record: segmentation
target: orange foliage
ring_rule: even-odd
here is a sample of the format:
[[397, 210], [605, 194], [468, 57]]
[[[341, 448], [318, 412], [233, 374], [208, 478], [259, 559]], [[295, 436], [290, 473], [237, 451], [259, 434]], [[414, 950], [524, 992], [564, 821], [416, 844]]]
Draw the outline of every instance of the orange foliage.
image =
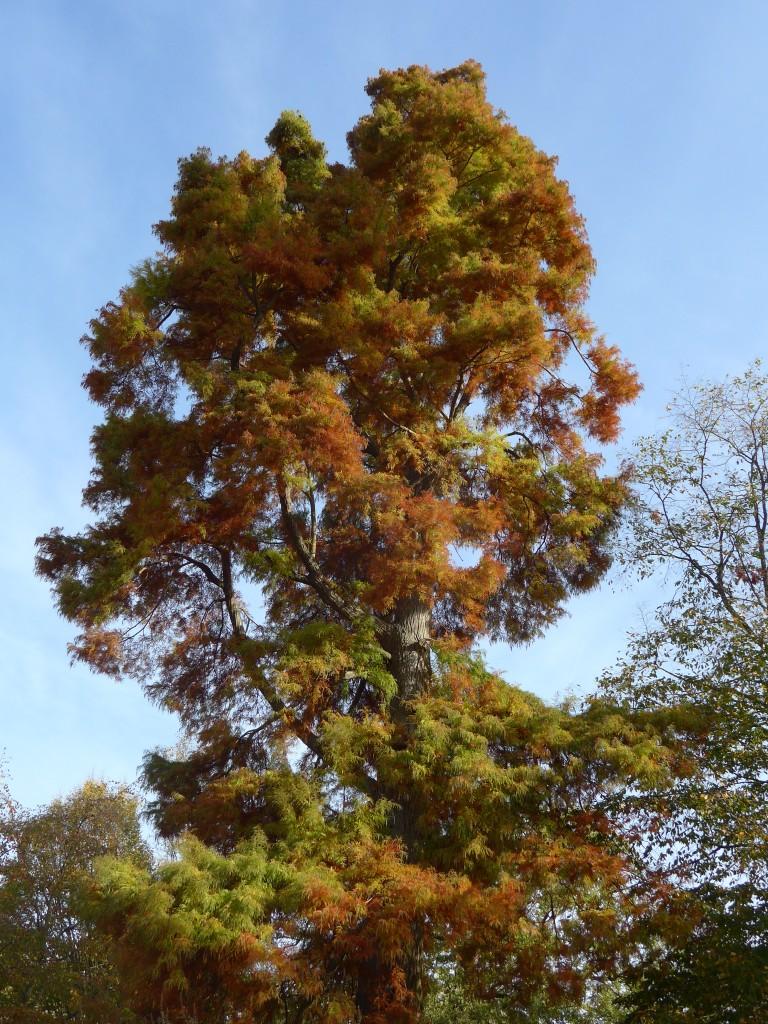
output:
[[[640, 729], [623, 746], [623, 760], [601, 752], [596, 735], [629, 729], [559, 713], [485, 675], [473, 660], [472, 644], [484, 635], [523, 643], [558, 618], [568, 597], [596, 585], [608, 563], [608, 542], [626, 491], [623, 480], [602, 474], [591, 445], [616, 438], [619, 408], [639, 391], [634, 371], [597, 335], [583, 308], [594, 264], [582, 221], [554, 164], [487, 102], [480, 65], [471, 61], [438, 74], [422, 67], [381, 73], [367, 84], [373, 107], [349, 133], [350, 164], [330, 165], [302, 117], [284, 113], [268, 139], [271, 155], [216, 160], [204, 149], [181, 161], [170, 216], [155, 228], [163, 250], [90, 325], [88, 391], [106, 413], [93, 438], [94, 474], [85, 494], [95, 522], [81, 537], [51, 533], [40, 541], [39, 569], [57, 588], [61, 610], [85, 630], [75, 654], [100, 670], [136, 673], [154, 698], [179, 713], [199, 748], [177, 762], [156, 755], [146, 763], [159, 828], [168, 836], [188, 829], [232, 858], [249, 837], [263, 836], [269, 860], [295, 878], [270, 904], [271, 936], [237, 918], [231, 942], [165, 955], [160, 937], [176, 932], [192, 892], [149, 886], [165, 910], [151, 941], [138, 925], [149, 903], [106, 903], [108, 926], [127, 944], [145, 942], [136, 970], [171, 1015], [190, 984], [229, 986], [235, 1020], [266, 1020], [275, 999], [288, 999], [311, 1020], [411, 1021], [418, 1015], [428, 957], [451, 948], [482, 991], [571, 991], [588, 968], [589, 942], [609, 946], [605, 913], [621, 914], [621, 828], [602, 810], [601, 784], [619, 787], [662, 749]], [[214, 935], [232, 909], [223, 903], [205, 927]], [[228, 868], [206, 861], [218, 888]], [[595, 815], [578, 817], [582, 800], [593, 800]]]

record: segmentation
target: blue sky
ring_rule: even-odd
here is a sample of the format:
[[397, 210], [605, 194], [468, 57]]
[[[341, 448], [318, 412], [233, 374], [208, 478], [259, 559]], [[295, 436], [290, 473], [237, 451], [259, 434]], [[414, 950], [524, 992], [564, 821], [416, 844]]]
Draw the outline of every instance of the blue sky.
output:
[[[662, 0], [485, 0], [374, 4], [364, 1], [262, 3], [255, 0], [29, 0], [1, 5], [0, 32], [2, 265], [1, 274], [0, 478], [5, 484], [0, 510], [0, 749], [5, 748], [16, 795], [26, 803], [44, 802], [92, 776], [131, 780], [144, 749], [174, 742], [175, 722], [149, 705], [133, 683], [116, 684], [69, 665], [65, 649], [72, 629], [56, 617], [47, 589], [32, 576], [33, 538], [56, 524], [73, 531], [85, 522], [78, 498], [89, 471], [88, 436], [97, 414], [78, 387], [86, 363], [77, 341], [97, 308], [116, 294], [132, 266], [155, 249], [149, 226], [165, 214], [179, 156], [205, 144], [218, 153], [263, 152], [263, 139], [281, 109], [302, 109], [336, 160], [345, 158], [344, 134], [365, 108], [364, 80], [381, 68], [422, 62], [439, 69], [472, 57], [484, 63], [490, 99], [542, 148], [557, 155], [587, 223], [599, 266], [589, 308], [603, 331], [637, 364], [646, 390], [625, 419], [624, 446], [638, 433], [655, 429], [680, 375], [714, 377], [739, 370], [766, 349], [768, 242], [768, 5], [761, 2]], [[509, 678], [546, 696], [588, 683], [616, 657], [647, 593], [609, 585], [573, 605], [571, 617], [531, 648], [491, 653]]]

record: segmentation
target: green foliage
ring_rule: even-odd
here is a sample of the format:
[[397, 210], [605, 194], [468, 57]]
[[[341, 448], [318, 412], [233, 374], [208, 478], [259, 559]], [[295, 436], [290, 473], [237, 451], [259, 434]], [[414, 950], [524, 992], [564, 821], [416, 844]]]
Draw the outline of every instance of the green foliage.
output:
[[460, 969], [455, 964], [441, 963], [433, 969], [433, 987], [425, 1008], [423, 1019], [424, 1024], [619, 1024], [624, 1014], [618, 1002], [623, 989], [604, 982], [595, 992], [589, 992], [584, 999], [569, 1005], [551, 1006], [545, 999], [523, 1008], [507, 998], [481, 1000], [471, 994]]
[[122, 857], [127, 869], [145, 870], [150, 857], [139, 832], [136, 801], [128, 791], [91, 781], [70, 796], [32, 813], [6, 803], [0, 819], [0, 1017], [4, 1021], [60, 1024], [64, 1020], [88, 1024], [132, 1024], [137, 1020], [125, 1005], [108, 943], [83, 916], [83, 889], [93, 875], [96, 859], [106, 854]]
[[629, 975], [633, 991], [621, 1001], [625, 1009], [620, 1020], [626, 1024], [762, 1024], [768, 1004], [768, 904], [764, 893], [757, 893], [752, 885], [742, 884], [726, 890], [716, 887], [706, 887], [688, 900], [693, 926], [683, 940], [671, 948], [662, 946], [651, 952]]
[[673, 591], [643, 632], [633, 635], [624, 665], [603, 684], [611, 696], [641, 709], [676, 707], [698, 725], [699, 741], [692, 750], [687, 780], [681, 778], [671, 799], [677, 812], [668, 831], [669, 851], [682, 871], [689, 853], [695, 876], [723, 880], [741, 873], [763, 885], [768, 864], [768, 835], [764, 827], [768, 809], [768, 713], [765, 686], [768, 657], [768, 382], [757, 364], [745, 374], [720, 384], [702, 385], [681, 393], [671, 407], [671, 427], [662, 435], [641, 440], [633, 466], [639, 492], [631, 513], [626, 558], [641, 575], [663, 570]]
[[685, 890], [659, 912], [657, 936], [649, 939], [644, 956], [628, 975], [633, 987], [628, 1021], [679, 1024], [689, 1021], [752, 1023], [766, 1018], [766, 886], [768, 879], [768, 712], [765, 684], [768, 662], [768, 383], [758, 363], [740, 377], [686, 389], [671, 403], [671, 424], [663, 434], [640, 441], [633, 469], [638, 491], [630, 515], [625, 558], [642, 576], [663, 571], [672, 590], [644, 631], [633, 636], [620, 671], [603, 681], [606, 692], [629, 709], [680, 715], [695, 738], [687, 753], [687, 765], [674, 782], [637, 797], [638, 815], [661, 810], [660, 829], [645, 831], [645, 855], [670, 870]]
[[132, 1005], [150, 1015], [155, 1006], [153, 976], [162, 964], [164, 1012], [172, 1013], [181, 1009], [185, 1020], [227, 1020], [233, 1014], [274, 1006], [274, 975], [277, 952], [271, 942], [274, 931], [273, 916], [283, 894], [282, 906], [295, 900], [298, 887], [296, 872], [267, 857], [265, 842], [257, 834], [226, 858], [189, 835], [179, 843], [178, 859], [162, 866], [154, 876], [136, 864], [118, 859], [101, 860], [95, 875], [99, 897], [93, 912], [108, 922], [111, 931], [122, 925], [124, 943], [132, 948], [131, 963], [124, 968], [127, 977], [139, 978]]
[[266, 142], [278, 158], [280, 162], [281, 169], [287, 180], [286, 198], [291, 202], [297, 203], [310, 196], [321, 186], [323, 181], [330, 173], [326, 163], [326, 150], [324, 145], [313, 137], [309, 123], [301, 114], [295, 111], [284, 111], [266, 138]]

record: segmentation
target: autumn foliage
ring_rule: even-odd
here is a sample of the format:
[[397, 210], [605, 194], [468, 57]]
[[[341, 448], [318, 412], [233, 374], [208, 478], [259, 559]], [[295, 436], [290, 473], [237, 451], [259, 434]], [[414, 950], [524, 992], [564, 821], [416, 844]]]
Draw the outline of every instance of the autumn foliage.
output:
[[195, 743], [184, 758], [153, 754], [144, 765], [160, 834], [181, 838], [182, 856], [152, 875], [131, 864], [104, 865], [93, 910], [122, 947], [126, 984], [138, 1009], [174, 1020], [411, 1021], [419, 1019], [434, 955], [452, 956], [481, 998], [566, 999], [614, 962], [630, 909], [649, 899], [627, 854], [633, 822], [618, 811], [625, 787], [667, 771], [671, 757], [653, 725], [596, 703], [582, 713], [551, 707], [484, 670], [475, 647], [484, 636], [519, 645], [557, 620], [571, 596], [596, 586], [608, 564], [608, 542], [627, 491], [623, 479], [602, 473], [599, 446], [617, 437], [619, 408], [639, 392], [634, 372], [592, 326], [584, 307], [594, 263], [581, 218], [554, 164], [487, 102], [480, 65], [470, 62], [438, 74], [421, 67], [381, 73], [367, 84], [372, 108], [348, 134], [349, 164], [331, 164], [301, 115], [284, 112], [267, 138], [269, 156], [213, 159], [204, 149], [181, 161], [170, 216], [155, 227], [162, 248], [90, 325], [88, 391], [105, 413], [93, 436], [94, 473], [84, 495], [94, 523], [77, 537], [54, 531], [40, 541], [39, 570], [55, 584], [61, 611], [81, 628], [73, 653], [100, 671], [138, 676], [152, 698], [177, 712]]

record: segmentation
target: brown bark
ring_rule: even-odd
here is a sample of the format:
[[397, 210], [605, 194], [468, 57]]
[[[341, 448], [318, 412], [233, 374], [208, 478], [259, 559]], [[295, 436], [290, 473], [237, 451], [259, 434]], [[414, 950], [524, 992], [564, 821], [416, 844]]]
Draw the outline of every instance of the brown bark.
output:
[[[403, 730], [403, 741], [407, 743], [413, 727], [409, 702], [427, 691], [432, 676], [430, 657], [431, 609], [418, 595], [400, 599], [396, 606], [387, 629], [382, 638], [382, 644], [389, 655], [388, 667], [397, 684], [397, 692], [392, 705], [393, 717]], [[420, 1019], [425, 997], [425, 968], [423, 922], [415, 920], [412, 924], [413, 940], [402, 952], [399, 965], [405, 974], [406, 985], [412, 997], [412, 1017], [402, 1016], [402, 1022]], [[361, 1022], [383, 1020], [377, 1002], [387, 994], [382, 991], [382, 982], [391, 966], [382, 963], [374, 953], [359, 980], [356, 1002]], [[416, 814], [409, 792], [391, 794], [396, 806], [392, 819], [392, 832], [403, 844], [407, 860], [417, 857]]]
[[391, 622], [383, 637], [383, 645], [389, 656], [389, 670], [397, 681], [399, 703], [403, 704], [425, 692], [431, 677], [430, 649], [431, 613], [429, 607], [418, 595], [400, 599], [395, 608]]

